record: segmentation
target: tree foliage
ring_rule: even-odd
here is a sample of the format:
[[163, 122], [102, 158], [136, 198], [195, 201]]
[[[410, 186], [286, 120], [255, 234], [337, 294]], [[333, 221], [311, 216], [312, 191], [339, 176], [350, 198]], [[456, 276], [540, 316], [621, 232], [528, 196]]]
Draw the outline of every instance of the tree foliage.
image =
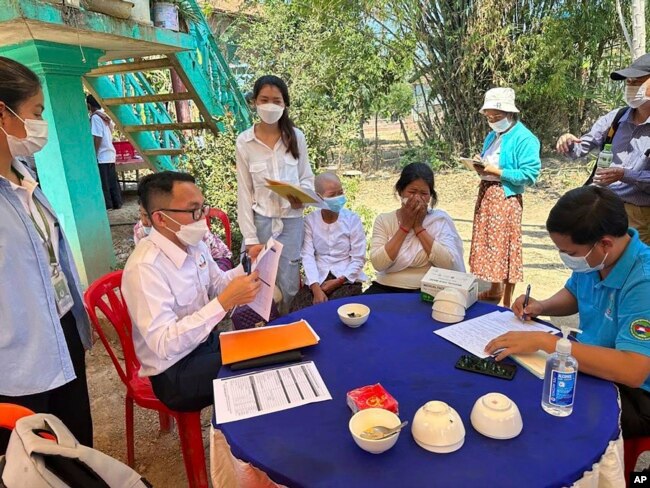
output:
[[[524, 120], [548, 147], [560, 133], [569, 130], [579, 132], [592, 122], [595, 114], [612, 107], [620, 98], [620, 87], [608, 81], [608, 71], [630, 61], [620, 48], [623, 37], [617, 20], [615, 0], [333, 0], [314, 0], [315, 8], [348, 10], [373, 21], [391, 38], [393, 46], [401, 45], [402, 50], [415, 46], [411, 52], [414, 68], [412, 81], [427, 87], [424, 104], [420, 107], [418, 121], [424, 141], [444, 141], [451, 151], [469, 154], [478, 149], [488, 128], [478, 113], [485, 91], [492, 87], [508, 85], [515, 89]], [[624, 0], [624, 9], [628, 10], [629, 0]]]
[[235, 28], [239, 47], [238, 57], [248, 63], [254, 78], [266, 74], [276, 74], [289, 84], [292, 105], [289, 112], [299, 127], [305, 132], [312, 161], [319, 167], [331, 159], [334, 148], [349, 147], [358, 136], [363, 122], [371, 116], [374, 102], [389, 92], [394, 84], [403, 82], [409, 69], [410, 55], [405, 51], [392, 49], [381, 33], [366, 22], [354, 10], [330, 9], [326, 12], [316, 11], [309, 0], [282, 1], [269, 0], [258, 3], [257, 18], [244, 17]]

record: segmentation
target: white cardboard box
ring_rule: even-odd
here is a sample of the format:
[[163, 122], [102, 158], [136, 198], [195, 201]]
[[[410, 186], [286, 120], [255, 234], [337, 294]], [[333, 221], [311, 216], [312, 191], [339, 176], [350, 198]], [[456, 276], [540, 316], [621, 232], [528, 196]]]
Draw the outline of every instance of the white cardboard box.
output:
[[454, 288], [460, 290], [465, 296], [467, 301], [466, 308], [468, 308], [478, 300], [478, 281], [474, 275], [469, 273], [464, 273], [435, 267], [431, 267], [422, 279], [421, 284], [421, 298], [425, 301], [432, 302], [437, 293], [446, 288]]

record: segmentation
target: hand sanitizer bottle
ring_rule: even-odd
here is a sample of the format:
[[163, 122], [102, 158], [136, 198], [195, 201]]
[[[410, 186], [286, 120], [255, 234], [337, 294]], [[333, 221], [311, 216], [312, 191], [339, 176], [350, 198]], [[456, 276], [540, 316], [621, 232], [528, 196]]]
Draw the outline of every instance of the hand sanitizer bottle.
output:
[[568, 338], [569, 333], [573, 331], [580, 334], [582, 331], [568, 327], [561, 327], [563, 338], [557, 341], [556, 347], [556, 351], [548, 357], [546, 364], [541, 406], [548, 413], [555, 416], [564, 417], [572, 414], [575, 393], [578, 369], [578, 362], [571, 354], [571, 342]]

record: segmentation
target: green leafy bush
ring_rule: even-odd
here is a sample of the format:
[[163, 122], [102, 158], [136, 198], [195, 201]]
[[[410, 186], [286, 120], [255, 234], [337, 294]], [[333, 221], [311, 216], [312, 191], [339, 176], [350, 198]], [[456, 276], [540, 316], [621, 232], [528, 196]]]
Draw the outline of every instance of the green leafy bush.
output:
[[[236, 148], [235, 144], [238, 133], [235, 128], [235, 119], [231, 116], [227, 116], [218, 120], [227, 128], [217, 136], [210, 133], [189, 142], [185, 147], [186, 152], [179, 165], [179, 170], [188, 172], [194, 176], [205, 197], [206, 203], [213, 207], [219, 208], [227, 214], [231, 223], [233, 259], [238, 259], [242, 238], [237, 219]], [[218, 235], [223, 236], [222, 229], [212, 229], [217, 231]]]
[[450, 145], [443, 141], [439, 140], [426, 140], [423, 144], [409, 148], [404, 151], [400, 160], [400, 164], [402, 168], [411, 163], [426, 163], [430, 165], [434, 171], [451, 168], [457, 165], [451, 155], [451, 149]]

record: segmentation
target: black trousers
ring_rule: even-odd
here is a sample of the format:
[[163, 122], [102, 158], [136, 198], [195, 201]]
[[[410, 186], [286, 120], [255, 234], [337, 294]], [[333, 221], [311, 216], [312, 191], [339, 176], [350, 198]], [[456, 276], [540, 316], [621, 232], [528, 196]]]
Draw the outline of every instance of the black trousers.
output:
[[[76, 379], [50, 391], [30, 395], [15, 397], [0, 395], [0, 403], [12, 403], [26, 407], [37, 413], [48, 413], [57, 416], [68, 428], [81, 444], [92, 447], [93, 443], [93, 429], [86, 377], [85, 352], [77, 330], [76, 323], [72, 312], [68, 312], [61, 320], [61, 324], [76, 376]], [[4, 429], [0, 429], [0, 455], [5, 453], [11, 432]]]
[[200, 410], [213, 404], [213, 390], [212, 381], [217, 378], [221, 365], [221, 356], [217, 332], [212, 332], [204, 342], [195, 348], [192, 352], [162, 373], [150, 377], [153, 390], [158, 399], [170, 409], [183, 412]]
[[390, 286], [381, 284], [375, 281], [373, 281], [372, 285], [362, 293], [365, 295], [377, 294], [390, 293], [418, 293], [421, 291], [418, 289], [407, 289], [395, 287]]
[[98, 164], [105, 204], [107, 209], [119, 209], [122, 205], [122, 199], [121, 192], [114, 163], [100, 163]]
[[624, 438], [630, 438], [650, 436], [650, 392], [639, 388], [633, 388], [622, 385], [617, 385], [619, 389], [621, 400], [621, 427]]

